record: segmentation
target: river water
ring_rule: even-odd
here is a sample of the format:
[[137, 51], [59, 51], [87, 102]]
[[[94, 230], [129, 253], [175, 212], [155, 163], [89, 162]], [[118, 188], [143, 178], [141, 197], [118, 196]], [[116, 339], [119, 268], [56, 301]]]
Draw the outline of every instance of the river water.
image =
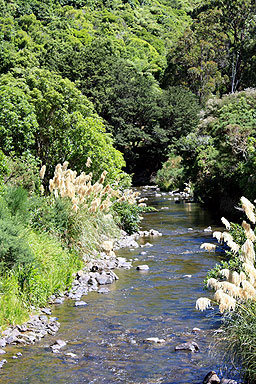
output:
[[[133, 250], [127, 249], [118, 251], [119, 255], [135, 260], [131, 270], [116, 270], [119, 280], [111, 286], [109, 294], [90, 293], [85, 297], [88, 307], [75, 308], [73, 301], [67, 299], [63, 305], [53, 307], [53, 315], [58, 317], [61, 324], [60, 331], [54, 337], [47, 336], [40, 343], [22, 348], [11, 347], [6, 357], [8, 361], [1, 372], [0, 382], [14, 384], [20, 383], [47, 384], [113, 383], [142, 384], [157, 383], [196, 384], [202, 383], [204, 377], [211, 369], [221, 373], [218, 363], [220, 359], [209, 354], [213, 331], [220, 325], [220, 319], [214, 309], [201, 313], [194, 308], [196, 299], [210, 294], [203, 290], [203, 280], [208, 270], [215, 265], [220, 257], [219, 253], [210, 253], [200, 250], [200, 244], [206, 241], [212, 241], [212, 234], [203, 230], [210, 225], [215, 229], [213, 218], [197, 204], [181, 202], [177, 204], [168, 194], [157, 198], [151, 191], [149, 197], [149, 204], [156, 207], [158, 211], [145, 214], [142, 230], [153, 228], [163, 233], [163, 237], [144, 239], [154, 245]], [[199, 353], [175, 351], [176, 344], [188, 341], [196, 341], [201, 349]], [[68, 340], [67, 345], [60, 354], [53, 354], [48, 346], [56, 339]], [[167, 340], [162, 344], [148, 344], [143, 341], [149, 337], [158, 337]], [[140, 264], [147, 264], [150, 269], [146, 272], [137, 271], [135, 267]], [[10, 357], [20, 350], [23, 355], [17, 361]], [[66, 356], [67, 351], [76, 354], [74, 358]], [[200, 328], [202, 332], [192, 333], [194, 327]]]

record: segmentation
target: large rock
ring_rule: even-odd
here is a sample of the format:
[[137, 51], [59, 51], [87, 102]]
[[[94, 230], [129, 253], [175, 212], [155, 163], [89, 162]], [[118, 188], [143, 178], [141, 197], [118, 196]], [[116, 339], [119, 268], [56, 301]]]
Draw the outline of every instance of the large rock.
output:
[[205, 377], [203, 381], [203, 384], [220, 384], [220, 380], [215, 371], [210, 371]]
[[138, 265], [136, 269], [141, 271], [145, 271], [149, 270], [149, 266], [147, 265]]
[[200, 349], [199, 348], [198, 344], [196, 342], [192, 341], [193, 342], [188, 342], [180, 344], [175, 347], [175, 350], [181, 350], [195, 352], [199, 352]]

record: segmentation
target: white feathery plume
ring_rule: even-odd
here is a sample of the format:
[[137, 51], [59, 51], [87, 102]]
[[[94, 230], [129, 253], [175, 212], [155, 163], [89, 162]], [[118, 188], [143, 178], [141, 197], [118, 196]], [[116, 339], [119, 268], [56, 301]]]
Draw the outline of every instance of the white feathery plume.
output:
[[230, 280], [231, 272], [229, 269], [223, 269], [218, 272], [220, 273], [222, 277], [224, 277], [228, 280]]
[[222, 292], [228, 293], [231, 297], [235, 297], [236, 298], [240, 297], [240, 287], [235, 285], [235, 284], [225, 281], [226, 282], [221, 282], [219, 283], [219, 287], [224, 291]]
[[254, 225], [256, 221], [254, 211], [254, 206], [248, 199], [243, 196], [241, 198], [242, 207], [244, 210], [246, 215], [250, 221], [251, 221]]
[[245, 232], [246, 237], [253, 242], [256, 240], [256, 237], [254, 232], [251, 228], [250, 224], [249, 224], [244, 221], [242, 222], [242, 226]]
[[225, 243], [226, 242], [233, 241], [233, 238], [231, 234], [227, 232], [224, 231], [222, 235], [223, 235], [223, 239]]
[[217, 290], [219, 287], [219, 283], [215, 278], [211, 278], [207, 280], [207, 288]]
[[241, 248], [243, 259], [243, 261], [249, 264], [250, 264], [254, 265], [255, 257], [255, 253], [253, 244], [251, 240], [247, 239], [246, 241]]
[[211, 300], [207, 298], [202, 297], [198, 299], [197, 298], [196, 305], [196, 309], [201, 310], [199, 311], [203, 311], [205, 310], [211, 306]]
[[46, 169], [46, 165], [43, 165], [40, 170], [39, 175], [41, 179], [43, 179], [45, 175]]
[[231, 282], [237, 286], [241, 285], [240, 284], [240, 276], [238, 272], [234, 271], [232, 272], [231, 273], [231, 279], [230, 277]]
[[203, 243], [202, 245], [201, 243], [200, 249], [204, 249], [210, 252], [211, 251], [215, 251], [216, 247], [216, 246], [215, 244], [207, 243]]
[[247, 279], [246, 275], [242, 270], [239, 275], [240, 277], [240, 282], [242, 282], [246, 280]]
[[89, 168], [91, 166], [92, 162], [91, 158], [89, 157], [88, 157], [85, 165], [87, 165], [85, 166]]
[[236, 243], [233, 241], [228, 241], [227, 244], [229, 248], [230, 248], [232, 252], [237, 253], [239, 252], [240, 248], [240, 246]]
[[228, 231], [229, 230], [230, 230], [231, 225], [230, 224], [228, 220], [226, 218], [222, 217], [221, 220], [224, 225]]
[[218, 231], [214, 231], [213, 233], [213, 237], [215, 237], [219, 243], [222, 241], [223, 237], [222, 232]]
[[242, 286], [242, 293], [243, 297], [247, 300], [253, 298], [255, 298], [256, 294], [256, 292], [254, 288], [250, 282], [246, 280], [245, 280], [241, 282]]

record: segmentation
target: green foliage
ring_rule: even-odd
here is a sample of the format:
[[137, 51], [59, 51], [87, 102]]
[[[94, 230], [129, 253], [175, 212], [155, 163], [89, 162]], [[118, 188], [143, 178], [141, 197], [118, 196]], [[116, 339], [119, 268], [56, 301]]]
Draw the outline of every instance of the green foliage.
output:
[[[2, 131], [2, 147], [6, 154], [10, 155], [12, 151], [19, 156], [27, 151], [40, 160], [42, 164], [48, 164], [48, 173], [53, 170], [56, 163], [66, 160], [78, 171], [84, 168], [88, 155], [92, 158], [95, 169], [92, 170], [97, 178], [105, 168], [109, 173], [109, 178], [115, 179], [124, 165], [122, 155], [112, 147], [112, 139], [105, 133], [105, 129], [100, 118], [94, 113], [92, 104], [88, 100], [75, 86], [72, 82], [46, 70], [32, 69], [23, 73], [23, 77], [16, 78], [10, 75], [3, 75], [0, 79], [0, 84], [12, 90], [22, 86], [24, 90], [21, 98], [22, 102], [31, 107], [26, 112], [25, 119], [33, 123], [33, 130], [25, 126], [19, 113], [19, 108], [16, 112], [16, 118], [8, 121], [8, 131], [4, 126], [0, 127], [0, 137]], [[5, 104], [3, 111], [8, 117], [9, 111], [12, 117], [16, 105], [14, 100], [14, 104]], [[17, 144], [16, 148], [13, 143]]]
[[237, 91], [249, 86], [255, 86], [255, 78], [253, 75], [249, 80], [248, 73], [252, 74], [252, 65], [255, 69], [255, 59], [250, 57], [251, 49], [255, 47], [255, 30], [256, 26], [254, 18], [256, 10], [255, 1], [251, 0], [221, 0], [213, 1], [209, 0], [203, 2], [192, 12], [193, 22], [185, 31], [183, 35], [171, 49], [168, 58], [168, 64], [165, 76], [165, 85], [180, 84], [188, 86], [193, 92], [199, 96], [201, 102], [205, 103], [212, 94], [220, 94]]
[[174, 155], [176, 154], [170, 154], [168, 160], [164, 163], [162, 168], [157, 172], [157, 175], [155, 180], [161, 189], [168, 191], [172, 189], [176, 189], [181, 187], [183, 186], [185, 181], [184, 178], [184, 169], [182, 165], [181, 164], [182, 158], [179, 156]]
[[239, 305], [236, 311], [231, 316], [226, 318], [222, 328], [223, 333], [218, 338], [218, 345], [223, 353], [225, 360], [228, 361], [232, 360], [233, 365], [240, 366], [239, 370], [243, 378], [245, 383], [254, 383], [256, 379], [256, 373], [255, 354], [256, 346], [255, 342], [256, 326], [256, 302], [251, 300], [246, 303], [246, 307], [242, 305]]
[[20, 187], [26, 190], [30, 193], [37, 192], [39, 189], [41, 182], [39, 175], [39, 161], [29, 152], [25, 152], [20, 156], [14, 156], [6, 157], [6, 170], [4, 180], [4, 184], [13, 186]]
[[15, 223], [11, 220], [5, 219], [0, 219], [0, 265], [2, 269], [10, 269], [17, 265], [23, 265], [33, 263], [34, 259], [33, 255], [26, 240], [26, 234], [21, 226]]
[[115, 202], [112, 207], [112, 211], [113, 211], [116, 222], [121, 228], [129, 234], [131, 234], [138, 231], [140, 227], [139, 227], [141, 220], [140, 216], [144, 212], [153, 209], [149, 207], [141, 207], [135, 204], [132, 204], [127, 201], [122, 201], [124, 202]]
[[199, 126], [193, 131], [186, 136], [181, 137], [173, 146], [175, 153], [183, 158], [182, 164], [186, 178], [194, 184], [194, 188], [196, 195], [200, 197], [202, 201], [221, 210], [221, 212], [233, 211], [233, 207], [237, 202], [241, 195], [245, 194], [248, 198], [253, 200], [255, 197], [255, 180], [254, 176], [255, 164], [255, 153], [254, 138], [256, 134], [255, 116], [256, 106], [256, 94], [254, 89], [248, 89], [248, 90], [227, 95], [220, 99], [216, 98], [210, 99], [207, 103], [203, 113], [201, 113], [201, 118]]

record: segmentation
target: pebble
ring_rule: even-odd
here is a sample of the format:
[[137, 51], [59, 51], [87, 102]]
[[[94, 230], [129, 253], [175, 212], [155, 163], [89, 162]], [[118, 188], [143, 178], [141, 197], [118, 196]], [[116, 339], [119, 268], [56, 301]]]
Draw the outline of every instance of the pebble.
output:
[[64, 302], [64, 298], [57, 298], [54, 300], [54, 304], [62, 304]]
[[84, 301], [76, 301], [75, 303], [75, 307], [85, 306], [89, 305]]
[[46, 314], [47, 315], [51, 315], [51, 313], [52, 313], [50, 308], [44, 308], [40, 310], [42, 311], [41, 312]]
[[192, 329], [193, 334], [194, 333], [201, 332], [201, 329], [196, 327]]
[[183, 278], [191, 278], [193, 276], [188, 274], [187, 275], [183, 275]]
[[98, 293], [102, 294], [106, 294], [110, 292], [108, 288], [104, 287], [100, 287], [102, 288], [99, 288]]
[[69, 352], [67, 353], [65, 353], [65, 355], [73, 358], [77, 357], [77, 355], [73, 353]]
[[138, 270], [144, 271], [149, 270], [149, 266], [147, 265], [140, 265], [135, 268]]
[[5, 350], [1, 349], [0, 350], [0, 355], [7, 353], [6, 352]]
[[5, 363], [6, 365], [7, 361], [6, 359], [2, 360], [0, 362], [0, 368], [2, 368]]
[[58, 339], [57, 341], [56, 339], [56, 342], [50, 346], [52, 350], [52, 352], [56, 352], [57, 350], [57, 352], [62, 348], [65, 346], [66, 346], [67, 343], [63, 340]]
[[151, 337], [146, 339], [145, 338], [144, 342], [157, 343], [163, 343], [167, 340], [164, 339], [161, 339], [157, 337]]

